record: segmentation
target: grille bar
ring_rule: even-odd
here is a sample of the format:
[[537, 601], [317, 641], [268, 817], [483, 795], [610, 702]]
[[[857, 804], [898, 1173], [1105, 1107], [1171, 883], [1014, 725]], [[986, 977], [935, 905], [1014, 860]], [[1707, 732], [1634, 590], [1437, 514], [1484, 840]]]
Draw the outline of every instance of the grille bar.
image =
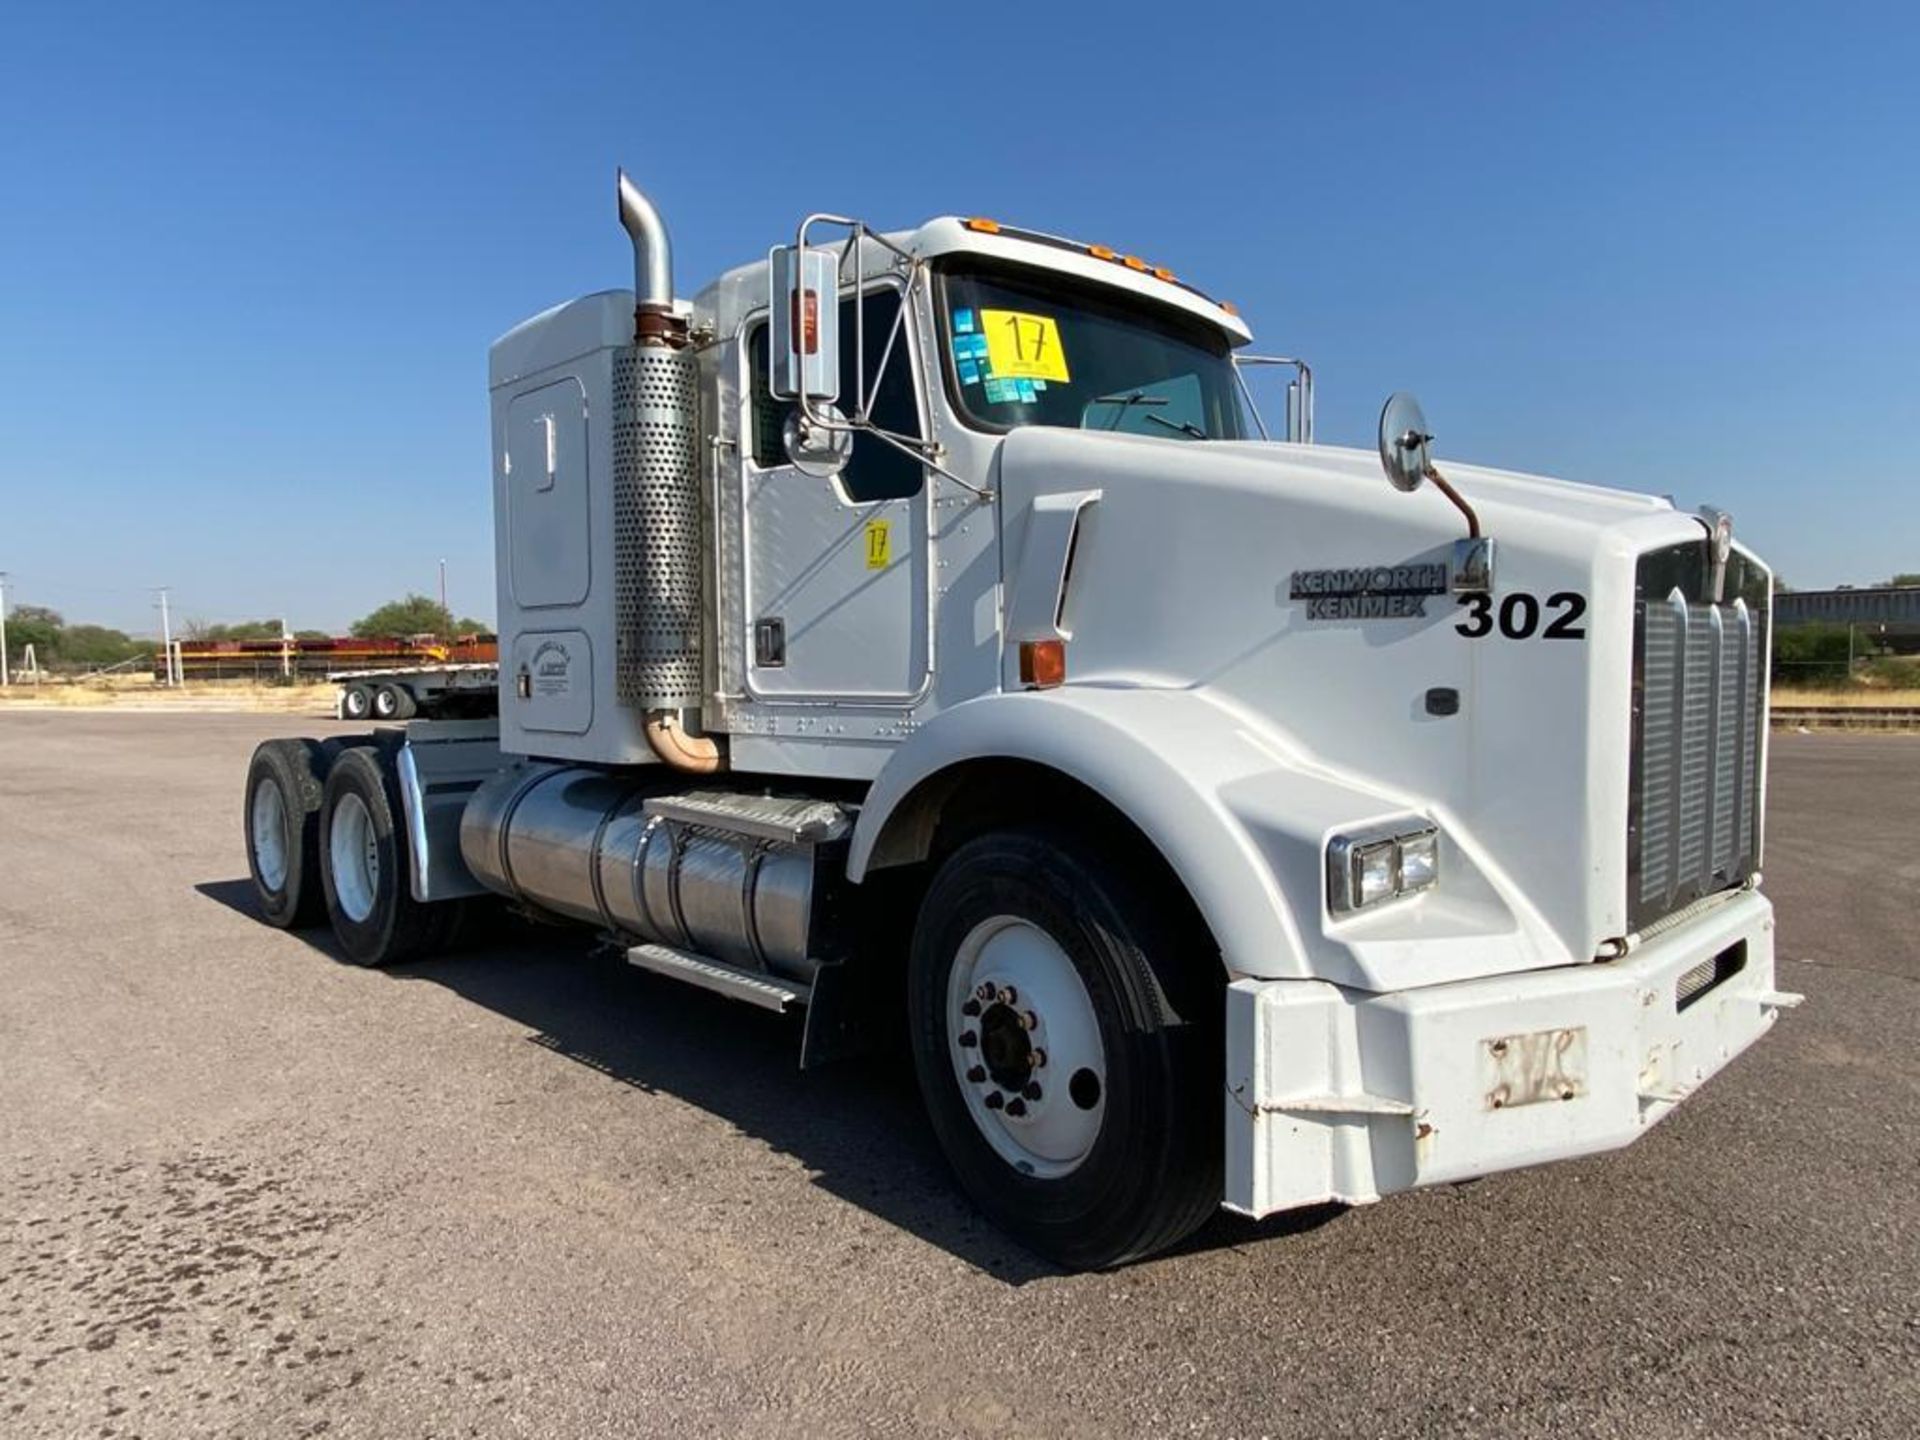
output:
[[1764, 704], [1761, 639], [1765, 624], [1743, 596], [1723, 604], [1688, 597], [1677, 584], [1662, 598], [1645, 598], [1638, 607], [1638, 705], [1629, 847], [1630, 914], [1637, 926], [1750, 877], [1757, 865], [1759, 833], [1760, 714]]

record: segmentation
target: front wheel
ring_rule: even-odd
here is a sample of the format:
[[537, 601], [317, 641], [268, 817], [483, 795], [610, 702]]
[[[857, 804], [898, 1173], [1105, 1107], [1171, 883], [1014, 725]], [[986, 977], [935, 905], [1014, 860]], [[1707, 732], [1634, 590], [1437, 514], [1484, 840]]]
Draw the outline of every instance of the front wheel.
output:
[[1155, 871], [1135, 858], [1064, 833], [1020, 830], [988, 834], [965, 843], [944, 862], [925, 897], [915, 934], [909, 988], [916, 1070], [935, 1133], [966, 1191], [995, 1222], [1033, 1250], [1071, 1268], [1101, 1267], [1144, 1256], [1172, 1244], [1200, 1225], [1218, 1202], [1221, 1189], [1221, 971], [1210, 941]]

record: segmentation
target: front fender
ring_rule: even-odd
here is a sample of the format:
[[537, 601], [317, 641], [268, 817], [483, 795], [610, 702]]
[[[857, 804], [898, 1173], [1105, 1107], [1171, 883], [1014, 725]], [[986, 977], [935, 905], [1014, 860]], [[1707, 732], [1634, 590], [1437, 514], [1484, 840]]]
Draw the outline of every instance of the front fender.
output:
[[1303, 773], [1281, 741], [1195, 691], [1068, 688], [1043, 693], [1015, 692], [979, 697], [936, 716], [899, 748], [873, 785], [856, 824], [848, 862], [850, 878], [863, 879], [890, 828], [919, 787], [963, 762], [993, 757], [1044, 765], [1089, 787], [1125, 814], [1158, 849], [1193, 898], [1233, 974], [1280, 978], [1327, 974], [1329, 964], [1358, 978], [1320, 943], [1324, 844], [1330, 829], [1404, 813], [1406, 807], [1331, 778]]
[[[938, 714], [899, 747], [871, 788], [856, 824], [847, 869], [856, 882], [903, 840], [916, 791], [954, 766], [981, 759], [1013, 759], [1047, 766], [1095, 791], [1129, 818], [1168, 862], [1208, 924], [1229, 972], [1237, 976], [1322, 979], [1374, 992], [1565, 964], [1591, 957], [1571, 955], [1448, 812], [1324, 766], [1277, 730], [1196, 690], [1070, 686], [1046, 692], [1009, 692], [980, 697]], [[1325, 853], [1333, 833], [1411, 816], [1438, 820], [1443, 838], [1442, 880], [1436, 891], [1359, 916], [1334, 919], [1325, 906]]]

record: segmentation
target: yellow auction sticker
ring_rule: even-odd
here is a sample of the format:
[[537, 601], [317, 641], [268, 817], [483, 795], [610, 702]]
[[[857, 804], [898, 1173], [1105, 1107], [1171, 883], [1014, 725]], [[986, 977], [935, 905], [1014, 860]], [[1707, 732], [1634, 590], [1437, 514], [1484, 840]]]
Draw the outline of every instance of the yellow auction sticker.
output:
[[1056, 320], [1052, 317], [1021, 312], [984, 309], [980, 313], [981, 329], [985, 336], [991, 373], [996, 378], [1041, 380], [1070, 383], [1070, 375]]
[[890, 562], [890, 521], [882, 519], [867, 522], [865, 527], [866, 557], [866, 568], [875, 570], [886, 568]]

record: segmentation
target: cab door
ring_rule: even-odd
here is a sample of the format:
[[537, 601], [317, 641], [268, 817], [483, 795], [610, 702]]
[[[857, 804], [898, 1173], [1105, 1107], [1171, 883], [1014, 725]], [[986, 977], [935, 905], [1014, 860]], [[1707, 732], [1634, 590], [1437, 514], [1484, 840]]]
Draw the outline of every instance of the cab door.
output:
[[[792, 405], [771, 398], [767, 382], [767, 327], [763, 318], [750, 326], [744, 351], [746, 409], [741, 427], [746, 671], [750, 698], [760, 701], [910, 702], [924, 690], [930, 673], [928, 486], [923, 462], [869, 434], [857, 435], [848, 465], [832, 480], [806, 476], [786, 461], [781, 430]], [[881, 428], [916, 437], [924, 433], [911, 324], [902, 327], [884, 368], [879, 367], [901, 305], [899, 290], [889, 285], [866, 295], [864, 348], [871, 417]], [[841, 306], [841, 408], [852, 411], [857, 393], [854, 301], [850, 296]]]

